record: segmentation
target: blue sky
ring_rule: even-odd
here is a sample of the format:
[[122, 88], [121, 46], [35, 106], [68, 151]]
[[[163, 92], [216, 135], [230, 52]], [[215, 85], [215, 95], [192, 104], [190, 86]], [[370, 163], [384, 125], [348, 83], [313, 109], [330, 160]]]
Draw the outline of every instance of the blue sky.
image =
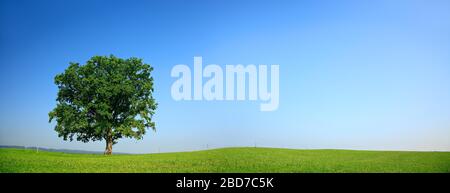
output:
[[[114, 146], [114, 151], [141, 153], [145, 152], [186, 151], [229, 146], [260, 146], [294, 148], [324, 148], [414, 150], [450, 150], [450, 2], [446, 0], [326, 1], [87, 1], [18, 1], [6, 0], [0, 3], [0, 144], [80, 149], [104, 151], [104, 142], [88, 143], [62, 141], [53, 129], [54, 123], [48, 123], [48, 112], [55, 107], [57, 88], [53, 82], [54, 75], [64, 71], [70, 61], [83, 63], [92, 56], [113, 54], [120, 57], [139, 57], [153, 66], [156, 87], [155, 96], [159, 104], [155, 119], [157, 126], [157, 132], [149, 131], [141, 141], [124, 139]], [[259, 102], [215, 101], [174, 101], [170, 94], [170, 86], [176, 80], [170, 76], [170, 70], [177, 64], [193, 65], [193, 56], [203, 56], [203, 64], [235, 65], [240, 64], [280, 64], [280, 105], [276, 112], [259, 112]]]

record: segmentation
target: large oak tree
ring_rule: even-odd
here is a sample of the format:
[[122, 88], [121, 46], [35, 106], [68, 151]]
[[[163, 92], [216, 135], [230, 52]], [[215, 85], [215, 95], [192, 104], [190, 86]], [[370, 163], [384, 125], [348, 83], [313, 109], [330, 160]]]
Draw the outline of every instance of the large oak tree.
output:
[[58, 87], [57, 101], [57, 105], [49, 114], [49, 121], [56, 120], [56, 124], [55, 129], [61, 138], [72, 141], [74, 139], [84, 142], [102, 140], [106, 141], [105, 154], [109, 155], [112, 154], [112, 146], [117, 143], [117, 140], [123, 137], [141, 139], [148, 128], [155, 130], [155, 124], [152, 120], [157, 104], [152, 96], [154, 89], [153, 80], [151, 73], [153, 69], [150, 65], [143, 63], [141, 59], [135, 58], [123, 59], [112, 56], [93, 56], [84, 66], [77, 63], [71, 63], [64, 73], [58, 74], [55, 78], [55, 83]]

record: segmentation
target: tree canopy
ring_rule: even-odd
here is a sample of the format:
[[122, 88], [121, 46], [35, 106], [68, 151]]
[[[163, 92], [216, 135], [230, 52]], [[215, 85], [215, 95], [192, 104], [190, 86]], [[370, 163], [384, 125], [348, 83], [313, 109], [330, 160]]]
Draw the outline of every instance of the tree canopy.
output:
[[142, 59], [133, 57], [126, 59], [122, 59], [111, 55], [109, 56], [93, 56], [84, 66], [77, 63], [71, 63], [64, 73], [58, 74], [55, 78], [55, 84], [58, 86], [57, 103], [56, 107], [49, 113], [49, 121], [56, 120], [56, 124], [55, 129], [60, 137], [66, 140], [75, 140], [85, 142], [101, 140], [106, 140], [105, 154], [112, 154], [112, 145], [117, 143], [117, 140], [124, 137], [130, 138], [141, 139], [148, 128], [156, 130], [155, 123], [151, 120], [158, 105], [152, 95], [154, 91], [153, 79], [151, 73], [153, 69], [150, 65], [143, 63]]

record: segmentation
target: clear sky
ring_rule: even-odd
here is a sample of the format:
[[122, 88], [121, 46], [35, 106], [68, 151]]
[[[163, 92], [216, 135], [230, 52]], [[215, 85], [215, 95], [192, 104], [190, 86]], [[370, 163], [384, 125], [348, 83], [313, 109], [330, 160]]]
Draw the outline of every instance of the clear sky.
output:
[[[48, 112], [55, 108], [57, 88], [53, 81], [55, 75], [64, 71], [70, 62], [85, 63], [91, 56], [113, 54], [119, 57], [139, 57], [154, 67], [155, 97], [159, 104], [155, 119], [157, 126], [157, 132], [149, 131], [141, 141], [125, 139], [114, 146], [114, 151], [131, 152], [185, 151], [228, 146], [259, 146], [293, 148], [324, 148], [414, 150], [450, 150], [450, 1], [446, 0], [304, 1], [133, 1], [100, 1], [96, 0], [48, 1], [1, 0], [0, 8], [0, 145], [19, 145], [104, 151], [104, 142], [88, 143], [62, 141], [53, 129], [54, 123], [48, 123]], [[239, 64], [280, 64], [280, 103], [277, 112], [259, 112], [259, 102], [215, 101], [174, 101], [171, 97], [170, 88], [175, 79], [170, 76], [171, 68], [177, 64], [193, 65], [193, 56], [202, 56], [204, 64], [234, 65]]]

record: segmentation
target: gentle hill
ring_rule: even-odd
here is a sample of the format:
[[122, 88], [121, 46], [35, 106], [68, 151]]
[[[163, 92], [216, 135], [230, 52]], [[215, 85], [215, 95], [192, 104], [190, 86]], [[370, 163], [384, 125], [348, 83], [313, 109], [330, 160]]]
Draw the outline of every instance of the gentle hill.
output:
[[38, 151], [21, 149], [1, 148], [0, 153], [0, 172], [130, 172], [450, 172], [450, 152], [417, 152], [395, 151], [367, 151], [345, 150], [307, 150], [264, 148], [228, 148], [189, 152], [131, 155], [117, 155], [107, 156], [91, 154], [78, 154]]

